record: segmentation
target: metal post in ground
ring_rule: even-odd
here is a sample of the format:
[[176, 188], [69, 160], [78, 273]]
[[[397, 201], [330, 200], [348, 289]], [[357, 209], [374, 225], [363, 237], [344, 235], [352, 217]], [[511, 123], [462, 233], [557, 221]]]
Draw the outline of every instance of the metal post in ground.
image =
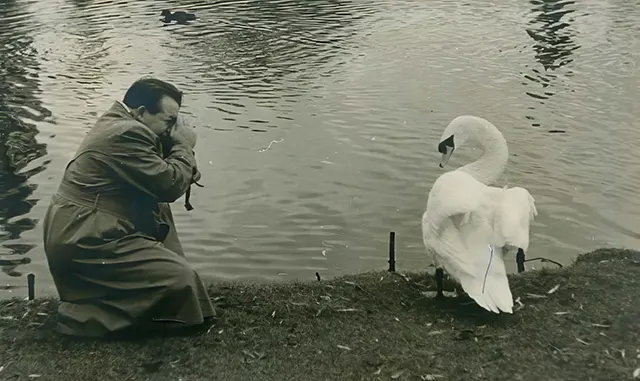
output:
[[28, 295], [28, 299], [30, 300], [34, 300], [35, 298], [35, 274], [31, 273], [30, 272], [27, 276]]
[[389, 261], [388, 259], [389, 266], [388, 271], [390, 272], [394, 272], [396, 271], [395, 266], [395, 232], [391, 231], [393, 232], [390, 232], [389, 243]]

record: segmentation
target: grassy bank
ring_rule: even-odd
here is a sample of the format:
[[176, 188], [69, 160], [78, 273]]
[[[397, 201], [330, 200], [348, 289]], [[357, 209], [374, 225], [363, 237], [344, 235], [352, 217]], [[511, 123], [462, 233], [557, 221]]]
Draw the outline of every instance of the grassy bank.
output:
[[54, 332], [56, 301], [39, 299], [31, 303], [19, 300], [0, 301], [0, 380], [7, 380], [219, 380], [537, 380], [631, 380], [635, 369], [640, 368], [640, 252], [618, 250], [599, 250], [582, 256], [572, 267], [556, 270], [533, 271], [510, 277], [514, 298], [519, 298], [518, 309], [513, 315], [493, 315], [461, 300], [436, 301], [424, 291], [432, 287], [432, 276], [424, 274], [369, 273], [320, 282], [255, 286], [244, 284], [227, 284], [214, 289], [222, 315], [212, 330], [190, 337], [153, 338], [132, 342], [88, 342], [63, 338]]

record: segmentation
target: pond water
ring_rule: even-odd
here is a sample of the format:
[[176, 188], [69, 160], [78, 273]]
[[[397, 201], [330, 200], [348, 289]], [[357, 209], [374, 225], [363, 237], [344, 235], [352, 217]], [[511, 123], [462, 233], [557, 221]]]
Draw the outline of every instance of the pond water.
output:
[[[386, 268], [388, 231], [396, 231], [398, 271], [428, 269], [431, 259], [425, 255], [419, 225], [431, 184], [441, 172], [436, 145], [443, 129], [458, 114], [473, 114], [487, 118], [499, 127], [509, 143], [510, 161], [501, 184], [526, 186], [536, 198], [539, 215], [532, 227], [529, 257], [546, 256], [567, 265], [579, 254], [602, 246], [640, 247], [639, 153], [640, 129], [637, 107], [640, 96], [640, 3], [623, 0], [521, 0], [460, 2], [407, 0], [156, 1], [152, 2], [71, 0], [5, 1], [0, 17], [0, 259], [30, 257], [31, 263], [0, 271], [0, 297], [25, 295], [25, 273], [36, 273], [38, 294], [55, 294], [42, 248], [42, 218], [69, 159], [92, 124], [138, 77], [149, 74], [171, 81], [185, 91], [184, 111], [199, 123], [197, 156], [205, 187], [193, 189], [191, 213], [178, 201], [173, 210], [187, 257], [204, 278], [267, 280], [314, 279], [316, 270], [324, 277]], [[199, 19], [189, 25], [163, 25], [158, 16], [163, 8], [193, 11]], [[450, 162], [452, 169], [474, 158], [472, 150], [460, 150]], [[509, 259], [509, 271], [515, 271], [514, 260]]]

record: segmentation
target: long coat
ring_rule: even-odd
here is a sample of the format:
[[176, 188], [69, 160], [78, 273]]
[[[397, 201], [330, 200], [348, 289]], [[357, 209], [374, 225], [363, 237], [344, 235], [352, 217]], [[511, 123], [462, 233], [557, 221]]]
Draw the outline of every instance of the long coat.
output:
[[58, 331], [66, 334], [80, 336], [98, 336], [133, 328], [158, 326], [153, 319], [173, 319], [191, 325], [198, 325], [215, 313], [207, 292], [197, 273], [187, 263], [176, 230], [169, 204], [183, 195], [191, 184], [196, 165], [194, 154], [190, 146], [177, 144], [167, 149], [156, 134], [132, 117], [121, 103], [116, 102], [95, 124], [66, 168], [57, 193], [53, 196], [44, 220], [44, 248], [51, 273], [60, 298]]

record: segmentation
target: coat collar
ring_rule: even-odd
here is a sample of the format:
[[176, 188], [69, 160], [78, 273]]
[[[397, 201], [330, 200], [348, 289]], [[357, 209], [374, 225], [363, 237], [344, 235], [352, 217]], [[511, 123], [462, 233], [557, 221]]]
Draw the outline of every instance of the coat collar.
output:
[[117, 105], [121, 106], [124, 110], [124, 111], [130, 115], [131, 115], [131, 109], [125, 104], [122, 101], [118, 100], [117, 99], [114, 105], [114, 106]]

